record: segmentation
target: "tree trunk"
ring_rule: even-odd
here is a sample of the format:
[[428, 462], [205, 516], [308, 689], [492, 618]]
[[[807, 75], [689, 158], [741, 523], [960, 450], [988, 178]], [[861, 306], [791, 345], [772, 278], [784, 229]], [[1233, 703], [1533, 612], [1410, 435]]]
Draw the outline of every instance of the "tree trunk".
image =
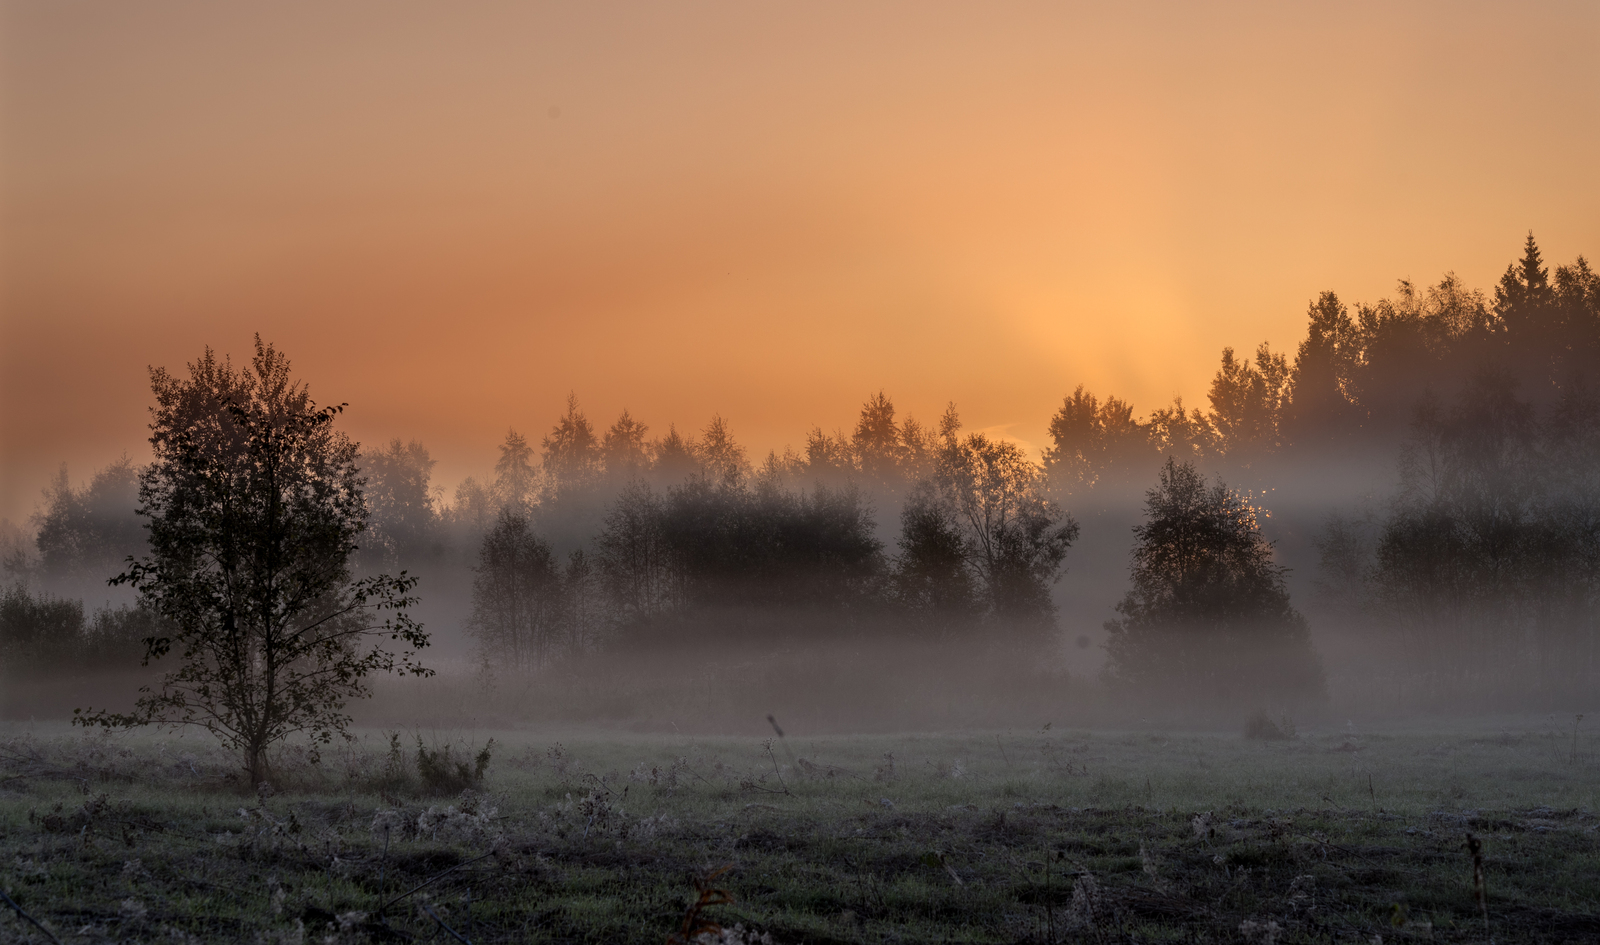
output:
[[246, 747], [245, 752], [246, 767], [249, 773], [251, 790], [256, 790], [267, 778], [267, 767], [264, 746], [252, 744]]

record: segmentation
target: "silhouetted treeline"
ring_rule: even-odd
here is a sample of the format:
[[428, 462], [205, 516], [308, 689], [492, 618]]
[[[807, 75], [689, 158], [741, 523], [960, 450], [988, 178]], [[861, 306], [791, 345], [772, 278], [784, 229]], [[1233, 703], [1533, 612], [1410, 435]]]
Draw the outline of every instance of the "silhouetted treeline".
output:
[[1399, 463], [1399, 489], [1381, 515], [1332, 517], [1322, 538], [1322, 594], [1348, 623], [1376, 627], [1396, 641], [1406, 668], [1440, 693], [1529, 685], [1554, 695], [1588, 692], [1600, 678], [1600, 393], [1586, 382], [1565, 386], [1547, 410], [1519, 396], [1513, 372], [1486, 368], [1447, 404], [1428, 397], [1419, 405]]
[[[1004, 637], [1047, 634], [1054, 622], [1049, 588], [1060, 574], [1077, 526], [1047, 497], [1042, 470], [1019, 447], [978, 434], [962, 436], [955, 410], [947, 411], [936, 434], [896, 420], [890, 400], [880, 395], [866, 403], [860, 435], [852, 440], [815, 435], [808, 456], [770, 454], [759, 468], [751, 467], [723, 421], [715, 418], [700, 439], [685, 439], [673, 429], [659, 442], [627, 452], [628, 466], [616, 470], [597, 446], [591, 462], [572, 462], [570, 436], [545, 439], [545, 482], [565, 483], [535, 499], [526, 485], [539, 481], [523, 438], [509, 435], [489, 495], [502, 497], [497, 519], [482, 540], [477, 563], [471, 624], [485, 665], [530, 668], [613, 641], [768, 640], [799, 634], [901, 632], [930, 637], [982, 632]], [[611, 475], [628, 477], [609, 503], [589, 549], [573, 550], [563, 565], [537, 527], [540, 521], [571, 522], [560, 504], [591, 495]], [[897, 553], [885, 552], [867, 493], [845, 475], [842, 459], [865, 455], [878, 496], [904, 496]], [[574, 403], [556, 433], [589, 427]], [[583, 478], [550, 476], [550, 467], [583, 471]]]
[[1332, 291], [1324, 292], [1309, 305], [1307, 331], [1292, 360], [1262, 343], [1250, 359], [1226, 347], [1207, 394], [1209, 410], [1185, 407], [1181, 398], [1139, 420], [1130, 404], [1111, 396], [1102, 401], [1081, 387], [1067, 397], [1049, 425], [1051, 444], [1044, 461], [1060, 494], [1083, 497], [1102, 482], [1147, 479], [1167, 456], [1238, 470], [1274, 457], [1273, 469], [1291, 470], [1293, 464], [1354, 455], [1392, 455], [1403, 440], [1414, 412], [1428, 398], [1453, 398], [1485, 367], [1503, 372], [1536, 411], [1552, 410], [1570, 391], [1600, 385], [1600, 278], [1582, 257], [1550, 274], [1530, 233], [1521, 259], [1508, 266], [1491, 298], [1467, 287], [1452, 273], [1427, 289], [1402, 280], [1395, 297], [1350, 308]]
[[144, 638], [159, 635], [160, 623], [154, 615], [139, 607], [102, 608], [86, 619], [83, 602], [32, 592], [19, 582], [0, 593], [0, 674], [17, 679], [27, 674], [125, 669], [138, 666], [145, 653]]
[[[1142, 414], [1130, 402], [1075, 387], [1051, 419], [1041, 463], [1008, 442], [961, 433], [953, 410], [931, 426], [900, 415], [884, 392], [867, 400], [851, 429], [809, 431], [801, 448], [751, 458], [719, 415], [700, 430], [652, 430], [625, 411], [608, 426], [592, 424], [575, 399], [541, 437], [508, 431], [491, 475], [463, 480], [449, 497], [432, 482], [433, 461], [423, 444], [396, 439], [360, 454], [368, 519], [356, 565], [367, 572], [405, 568], [424, 574], [423, 603], [446, 597], [490, 662], [529, 668], [631, 639], [687, 637], [710, 628], [745, 638], [872, 629], [927, 638], [1048, 637], [1054, 625], [1050, 589], [1078, 532], [1067, 512], [1131, 506], [1171, 460], [1286, 499], [1318, 469], [1360, 458], [1373, 470], [1368, 490], [1386, 494], [1398, 474], [1393, 502], [1336, 516], [1320, 538], [1319, 619], [1405, 641], [1396, 664], [1434, 680], [1514, 677], [1566, 689], [1597, 682], [1597, 476], [1595, 391], [1600, 390], [1600, 279], [1582, 258], [1550, 269], [1531, 237], [1488, 296], [1449, 274], [1429, 288], [1402, 282], [1393, 297], [1351, 306], [1329, 291], [1309, 303], [1306, 334], [1291, 354], [1260, 345], [1247, 358], [1226, 347], [1202, 404], [1175, 401]], [[59, 595], [86, 596], [143, 547], [133, 463], [123, 459], [74, 489], [62, 469], [34, 521], [34, 547], [6, 550], [4, 568]], [[1129, 597], [1119, 630], [1127, 641], [1151, 606]], [[1283, 572], [1261, 571], [1262, 587], [1286, 587]], [[1300, 495], [1320, 516], [1336, 499]], [[1134, 560], [1135, 595], [1145, 573]]]

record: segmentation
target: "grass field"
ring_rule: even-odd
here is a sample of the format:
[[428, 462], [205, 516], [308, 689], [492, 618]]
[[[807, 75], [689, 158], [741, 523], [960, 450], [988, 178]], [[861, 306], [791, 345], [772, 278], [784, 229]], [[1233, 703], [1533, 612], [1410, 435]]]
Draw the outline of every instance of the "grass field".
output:
[[[23, 942], [662, 942], [682, 931], [699, 882], [713, 904], [690, 917], [706, 942], [1023, 942], [1600, 941], [1600, 742], [1571, 717], [1444, 723], [1371, 731], [1316, 731], [1277, 741], [1218, 734], [1039, 731], [772, 739], [623, 735], [601, 731], [363, 732], [357, 743], [327, 750], [315, 765], [299, 749], [282, 753], [271, 790], [249, 791], [233, 773], [237, 763], [200, 736], [99, 736], [44, 724], [0, 728], [0, 885], [17, 907], [0, 906], [0, 940]], [[1480, 840], [1484, 901], [1479, 904], [1467, 834]], [[475, 758], [494, 739], [481, 781]]]

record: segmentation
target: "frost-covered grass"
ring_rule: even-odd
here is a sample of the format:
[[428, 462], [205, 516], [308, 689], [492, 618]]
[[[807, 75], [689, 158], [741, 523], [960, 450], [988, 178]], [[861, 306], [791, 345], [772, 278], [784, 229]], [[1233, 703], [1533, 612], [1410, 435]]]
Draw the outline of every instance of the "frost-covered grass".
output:
[[[11, 725], [0, 732], [0, 888], [62, 941], [454, 941], [443, 926], [474, 942], [667, 940], [706, 877], [735, 900], [698, 914], [731, 930], [719, 938], [778, 942], [1215, 940], [1284, 942], [1397, 936], [1480, 942], [1485, 936], [1464, 841], [1469, 830], [1484, 841], [1489, 930], [1497, 940], [1580, 941], [1600, 936], [1600, 741], [1567, 718], [1416, 725], [1380, 731], [1311, 732], [1276, 742], [1235, 735], [1032, 731], [766, 739], [622, 734], [602, 731], [362, 732], [356, 744], [325, 749], [318, 764], [298, 749], [282, 753], [272, 789], [251, 792], [234, 774], [236, 762], [203, 737], [148, 734], [105, 738], [51, 725]], [[48, 941], [6, 906], [0, 940]], [[480, 782], [473, 760], [493, 737], [490, 762]], [[418, 736], [432, 764], [419, 771]]]

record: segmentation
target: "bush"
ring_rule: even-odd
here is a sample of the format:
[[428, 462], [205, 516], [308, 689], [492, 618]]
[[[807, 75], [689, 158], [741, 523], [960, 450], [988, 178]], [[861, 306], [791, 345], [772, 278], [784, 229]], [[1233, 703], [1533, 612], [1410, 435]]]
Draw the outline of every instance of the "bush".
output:
[[1261, 740], [1288, 740], [1295, 736], [1296, 730], [1292, 720], [1287, 716], [1280, 716], [1276, 721], [1264, 710], [1258, 710], [1246, 720], [1244, 732], [1245, 738]]
[[491, 759], [495, 741], [491, 738], [469, 763], [465, 757], [454, 757], [449, 743], [430, 751], [418, 735], [417, 741], [416, 766], [422, 792], [431, 795], [453, 795], [481, 784]]
[[81, 601], [32, 594], [25, 586], [17, 583], [0, 595], [0, 667], [9, 673], [78, 671], [137, 667], [145, 654], [144, 639], [161, 633], [160, 619], [149, 610], [138, 606], [100, 609], [87, 621]]
[[1150, 694], [1194, 702], [1236, 703], [1242, 698], [1261, 698], [1279, 704], [1322, 697], [1325, 679], [1310, 640], [1307, 621], [1291, 605], [1285, 569], [1274, 561], [1273, 545], [1260, 534], [1258, 509], [1219, 480], [1209, 486], [1192, 464], [1167, 461], [1156, 488], [1147, 493], [1146, 522], [1136, 528], [1130, 590], [1116, 608], [1121, 617], [1105, 624], [1109, 634], [1107, 676], [1112, 682], [1140, 688]]

